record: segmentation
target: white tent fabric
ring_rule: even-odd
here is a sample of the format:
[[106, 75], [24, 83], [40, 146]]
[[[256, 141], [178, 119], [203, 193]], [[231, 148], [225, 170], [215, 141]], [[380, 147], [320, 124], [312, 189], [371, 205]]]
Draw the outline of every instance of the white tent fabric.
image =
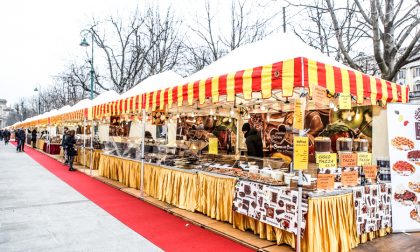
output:
[[96, 98], [91, 101], [90, 106], [94, 106], [98, 105], [112, 101], [113, 101], [118, 99], [120, 95], [116, 92], [112, 90], [99, 94]]
[[294, 35], [283, 33], [282, 34], [274, 35], [263, 40], [253, 43], [241, 46], [208, 66], [185, 79], [185, 83], [193, 81], [205, 79], [211, 77], [252, 68], [258, 66], [263, 66], [290, 59], [300, 57], [304, 57], [335, 66], [348, 69], [350, 68], [336, 61], [328, 56], [306, 44]]
[[165, 71], [167, 72], [160, 73], [152, 76], [139, 83], [135, 86], [126, 92], [122, 94], [119, 98], [126, 98], [142, 94], [175, 86], [183, 83], [183, 77], [179, 75], [172, 71]]

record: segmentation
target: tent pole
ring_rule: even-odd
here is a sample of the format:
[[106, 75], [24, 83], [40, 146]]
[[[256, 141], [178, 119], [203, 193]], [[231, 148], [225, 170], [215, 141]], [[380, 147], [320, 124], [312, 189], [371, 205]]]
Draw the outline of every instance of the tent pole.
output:
[[89, 168], [90, 168], [90, 176], [92, 177], [93, 160], [93, 142], [95, 126], [94, 124], [94, 120], [92, 119], [91, 131], [91, 135], [90, 148], [91, 148], [90, 151], [91, 152], [90, 155], [91, 156]]
[[84, 165], [83, 163], [84, 168], [83, 170], [85, 174], [86, 162], [86, 117], [84, 117], [83, 126], [83, 136], [84, 134], [83, 139], [84, 137], [83, 146], [83, 159]]
[[141, 162], [140, 187], [140, 196], [143, 200], [144, 196], [144, 170], [145, 144], [145, 135], [146, 117], [146, 113], [145, 109], [142, 109], [142, 122], [141, 141]]
[[[303, 178], [303, 174], [301, 169], [299, 169], [298, 174], [298, 200], [297, 198], [298, 206], [297, 226], [296, 247], [296, 251], [299, 252], [301, 251], [301, 235], [302, 213], [302, 198]], [[300, 95], [301, 97], [304, 92], [304, 62], [302, 56], [301, 58], [301, 81]], [[302, 112], [303, 114], [303, 126], [305, 122], [306, 101], [305, 103], [305, 110], [304, 108]], [[299, 130], [299, 136], [304, 136], [305, 134], [305, 129], [301, 130]], [[303, 99], [301, 98], [299, 97], [299, 99]]]

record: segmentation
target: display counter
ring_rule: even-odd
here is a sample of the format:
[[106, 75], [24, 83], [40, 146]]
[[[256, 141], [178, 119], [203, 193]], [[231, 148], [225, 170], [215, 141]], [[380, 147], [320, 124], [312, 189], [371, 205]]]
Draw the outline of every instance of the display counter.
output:
[[[200, 212], [214, 219], [230, 223], [236, 228], [243, 231], [250, 230], [261, 238], [295, 247], [296, 239], [297, 215], [296, 211], [297, 191], [267, 177], [258, 177], [254, 174], [245, 175], [237, 169], [225, 169], [223, 165], [217, 169], [208, 166], [198, 165], [192, 166], [188, 165], [183, 168], [177, 168], [178, 160], [165, 159], [162, 163], [150, 163], [157, 160], [148, 158], [144, 165], [144, 192], [150, 196], [179, 208], [194, 212]], [[348, 251], [358, 245], [379, 236], [385, 235], [391, 231], [390, 202], [391, 193], [389, 184], [373, 184], [364, 186], [358, 186], [326, 192], [305, 190], [302, 206], [304, 218], [302, 222], [302, 251]], [[100, 157], [99, 166], [99, 175], [118, 181], [129, 187], [140, 189], [141, 161], [102, 153]], [[206, 157], [201, 157], [199, 164], [210, 162]]]
[[97, 170], [99, 166], [99, 161], [101, 152], [103, 151], [100, 149], [93, 149], [93, 153], [91, 148], [87, 148], [79, 147], [77, 149], [78, 154], [75, 158], [75, 161], [88, 168], [90, 168], [92, 161], [92, 157], [93, 159], [93, 163], [92, 168], [93, 170]]
[[61, 148], [61, 144], [53, 144], [47, 145], [49, 144], [45, 143], [44, 144], [43, 150], [47, 153], [53, 155], [59, 155], [60, 153]]

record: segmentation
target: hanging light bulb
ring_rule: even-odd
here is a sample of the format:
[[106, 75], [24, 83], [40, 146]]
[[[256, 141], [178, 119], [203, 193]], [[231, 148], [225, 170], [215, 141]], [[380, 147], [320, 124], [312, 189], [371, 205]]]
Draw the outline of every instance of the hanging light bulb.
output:
[[361, 117], [359, 109], [357, 109], [355, 117], [356, 120], [360, 119], [360, 115]]
[[195, 118], [193, 117], [195, 117], [195, 113], [193, 111], [191, 114], [191, 117]]
[[215, 114], [213, 118], [215, 120], [217, 120], [217, 118]]
[[214, 112], [212, 108], [210, 108], [209, 114], [212, 115], [214, 115]]
[[334, 103], [331, 101], [329, 104], [329, 108], [332, 109], [335, 107]]
[[351, 112], [349, 111], [348, 113], [347, 120], [350, 121], [352, 120]]

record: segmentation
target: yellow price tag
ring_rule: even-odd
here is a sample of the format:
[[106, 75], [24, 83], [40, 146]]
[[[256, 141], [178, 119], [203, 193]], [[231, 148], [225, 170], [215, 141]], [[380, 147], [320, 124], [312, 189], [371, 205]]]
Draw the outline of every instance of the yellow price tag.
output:
[[218, 153], [218, 138], [209, 138], [209, 148], [208, 153], [211, 154], [217, 155]]
[[318, 153], [316, 156], [316, 161], [318, 164], [318, 168], [323, 168], [321, 169], [330, 168], [337, 168], [337, 154], [335, 153]]
[[358, 153], [358, 157], [357, 164], [359, 166], [368, 166], [372, 165], [372, 154], [370, 153]]
[[293, 158], [294, 168], [296, 170], [304, 170], [308, 169], [308, 162], [309, 146], [309, 142], [308, 137], [299, 137], [295, 136], [293, 140], [294, 145], [293, 146], [294, 160]]
[[351, 95], [349, 94], [342, 94], [344, 93], [340, 94], [339, 99], [339, 108], [343, 110], [344, 109], [351, 109]]

